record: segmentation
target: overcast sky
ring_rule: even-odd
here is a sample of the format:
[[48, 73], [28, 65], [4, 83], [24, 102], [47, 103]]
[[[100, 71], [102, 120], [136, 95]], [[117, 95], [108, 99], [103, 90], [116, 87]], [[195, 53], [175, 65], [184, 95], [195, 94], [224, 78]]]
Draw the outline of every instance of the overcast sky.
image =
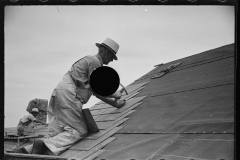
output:
[[[49, 101], [53, 90], [64, 75], [75, 61], [87, 55], [93, 55], [97, 54], [98, 50], [94, 43], [101, 43], [107, 38], [111, 38], [120, 44], [120, 48], [117, 54], [119, 60], [110, 63], [109, 66], [115, 69], [119, 73], [121, 83], [126, 86], [153, 69], [155, 64], [165, 63], [196, 54], [228, 44], [234, 43], [234, 7], [230, 6], [6, 6], [5, 11], [5, 107], [5, 127], [15, 127], [23, 116], [27, 113], [26, 109], [29, 101], [36, 98], [41, 99], [46, 99]], [[100, 100], [92, 96], [87, 104], [83, 106], [84, 108], [92, 106]]]

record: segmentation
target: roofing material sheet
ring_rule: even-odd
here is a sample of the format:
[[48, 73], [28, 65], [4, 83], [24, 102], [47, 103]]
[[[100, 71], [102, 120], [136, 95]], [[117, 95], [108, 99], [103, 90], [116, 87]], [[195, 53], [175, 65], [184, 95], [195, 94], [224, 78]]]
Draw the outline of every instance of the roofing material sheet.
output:
[[97, 125], [100, 130], [103, 129], [101, 130], [106, 129], [107, 129], [113, 125], [117, 123], [124, 118], [128, 116], [128, 115], [133, 113], [134, 111], [135, 113], [135, 110], [131, 110], [131, 111], [125, 114], [117, 119], [113, 121], [108, 121], [100, 122], [96, 122]]
[[[191, 68], [182, 69], [184, 70], [173, 71], [160, 78], [151, 80], [143, 90], [137, 95], [140, 96], [146, 95], [148, 96], [152, 96], [171, 93], [176, 92], [189, 90], [194, 89], [214, 86], [226, 84], [234, 83], [234, 57], [230, 57], [230, 58], [223, 59], [209, 63], [196, 66], [195, 66]], [[182, 66], [185, 64], [183, 63], [180, 65]]]
[[163, 95], [161, 96], [151, 97], [144, 99], [142, 104], [137, 108], [137, 112], [130, 115], [128, 121], [124, 123], [124, 129], [121, 130], [120, 133], [138, 132], [139, 133], [149, 133], [150, 131], [156, 133], [186, 133], [184, 132], [191, 133], [214, 133], [212, 132], [221, 133], [225, 132], [228, 133], [234, 133], [234, 126], [233, 128], [234, 120], [234, 85], [232, 84], [220, 86], [207, 88], [184, 92]]
[[[133, 92], [139, 88], [147, 84], [149, 81], [145, 82], [144, 82], [132, 85], [127, 86], [126, 89], [128, 93], [129, 94]], [[123, 96], [124, 95], [127, 93], [123, 92]]]
[[83, 160], [93, 160], [97, 157], [106, 150], [98, 150], [98, 151], [91, 155], [85, 159]]
[[[211, 60], [227, 57], [225, 56], [233, 56], [235, 51], [234, 48], [234, 44], [230, 44], [228, 45], [227, 45], [220, 47], [207, 51], [200, 53], [184, 58], [176, 60], [173, 61], [159, 66], [154, 69], [151, 71], [147, 73], [138, 79], [141, 79], [145, 77], [149, 77], [149, 75], [154, 74], [160, 71], [167, 66], [173, 63], [183, 62], [185, 67], [189, 65], [194, 64], [205, 62]], [[177, 68], [179, 68], [183, 67], [182, 65]]]
[[101, 130], [97, 133], [91, 133], [86, 137], [84, 138], [87, 139], [91, 139], [89, 140], [94, 139], [98, 139], [99, 138], [113, 129], [123, 123], [129, 119], [130, 118], [123, 118], [123, 119], [114, 124], [110, 127], [104, 130]]
[[116, 139], [111, 143], [104, 148], [105, 152], [100, 155], [96, 160], [106, 159], [117, 160], [121, 160], [125, 159], [128, 160], [132, 159], [139, 160], [176, 160], [222, 160], [220, 159], [229, 160], [234, 160], [234, 149], [233, 145], [234, 141], [234, 138], [232, 134], [185, 134], [181, 135], [177, 134], [115, 134]]
[[230, 160], [234, 159], [233, 154], [234, 150], [233, 146], [234, 138], [232, 134], [185, 134], [181, 135], [177, 134], [115, 134], [116, 139], [113, 142], [109, 144], [104, 148], [105, 152], [95, 159], [98, 160], [104, 159], [115, 160], [121, 160], [125, 159], [128, 160], [132, 159], [139, 160], [194, 160], [219, 160], [223, 159], [226, 160]]
[[97, 104], [92, 107], [88, 108], [90, 109], [90, 111], [104, 109], [105, 109], [113, 107], [109, 105], [104, 102], [101, 101], [101, 103]]
[[[126, 101], [130, 99], [140, 93], [141, 92], [134, 92], [134, 93], [130, 95], [125, 98], [120, 98], [125, 100], [126, 100]], [[145, 87], [140, 87], [143, 88]]]
[[134, 94], [138, 93], [146, 86], [143, 86], [135, 90], [127, 95], [124, 95], [120, 98], [122, 99], [126, 99], [124, 100], [132, 98]]
[[77, 159], [81, 158], [81, 159], [89, 157], [91, 155], [105, 146], [109, 143], [113, 141], [114, 139], [115, 141], [115, 137], [111, 137], [109, 138], [96, 146], [90, 150], [88, 151], [81, 151], [73, 156], [73, 157], [70, 158], [73, 159]]
[[90, 140], [86, 139], [82, 140], [78, 143], [74, 145], [71, 147], [69, 148], [73, 150], [73, 149], [80, 150], [89, 150], [97, 145], [101, 142], [105, 140], [115, 133], [123, 127], [116, 127], [109, 132], [98, 139], [96, 140]]
[[[199, 65], [201, 65], [212, 62], [217, 61], [228, 58], [233, 57], [234, 57], [234, 54], [230, 54], [228, 55], [224, 55], [216, 57], [210, 58], [200, 61], [192, 63], [184, 62], [184, 66], [178, 66], [176, 70], [175, 68], [174, 71], [176, 71], [188, 68], [195, 67]], [[161, 67], [162, 68], [154, 71], [155, 72], [150, 73], [147, 75], [138, 79], [137, 81], [146, 79], [151, 78], [153, 77], [151, 76], [158, 74], [163, 73], [161, 72], [165, 69]], [[183, 60], [185, 60], [184, 58]], [[165, 64], [164, 66], [166, 66]]]
[[118, 110], [116, 111], [112, 114], [108, 114], [102, 115], [103, 116], [97, 118], [97, 119], [94, 120], [97, 121], [108, 121], [115, 120], [120, 117], [126, 114], [127, 113], [131, 112], [131, 110], [132, 110], [137, 107], [137, 106], [141, 104], [141, 102], [136, 104], [135, 104], [130, 107], [127, 108], [127, 109], [119, 111]]
[[113, 142], [109, 144], [104, 148], [105, 152], [103, 152], [98, 158], [97, 156], [97, 160], [103, 159], [114, 160], [128, 160], [132, 159], [139, 160], [147, 160], [149, 159], [159, 151], [159, 149], [163, 148], [169, 144], [172, 141], [181, 135], [171, 134], [166, 135], [160, 134], [117, 134], [113, 137], [117, 137], [116, 138]]
[[100, 143], [91, 149], [87, 151], [83, 151], [71, 150], [72, 149], [68, 150], [62, 154], [61, 153], [61, 157], [63, 157], [74, 160], [79, 160], [79, 159], [81, 160], [90, 156], [105, 146], [109, 143], [113, 141], [115, 138], [116, 137], [111, 137], [106, 140]]
[[100, 115], [104, 112], [110, 108], [113, 108], [111, 107], [106, 107], [108, 108], [104, 108], [96, 110], [90, 110], [90, 111], [93, 116]]
[[218, 160], [233, 160], [234, 158], [234, 138], [232, 134], [223, 135], [221, 134], [202, 134], [198, 135], [194, 134], [195, 135], [189, 134], [185, 134], [180, 137], [171, 144], [162, 150], [161, 150], [153, 156], [152, 160], [157, 160], [161, 159], [170, 160], [180, 160], [191, 159]]

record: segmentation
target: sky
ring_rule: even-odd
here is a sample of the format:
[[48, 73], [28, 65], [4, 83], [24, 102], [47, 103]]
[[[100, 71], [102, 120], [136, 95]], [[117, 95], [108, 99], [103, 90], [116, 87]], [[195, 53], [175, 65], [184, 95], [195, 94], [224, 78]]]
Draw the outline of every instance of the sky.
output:
[[[5, 42], [4, 67], [4, 112], [5, 116], [4, 127], [16, 127], [19, 121], [24, 115], [29, 114], [26, 110], [28, 102], [36, 98], [49, 100], [54, 89], [66, 72], [70, 69], [71, 65], [79, 59], [87, 55], [96, 55], [99, 50], [94, 43], [102, 43], [106, 38], [110, 38], [116, 41], [120, 46], [117, 53], [118, 61], [111, 62], [108, 66], [116, 70], [120, 78], [120, 83], [126, 86], [153, 69], [155, 65], [169, 62], [196, 54], [229, 44], [234, 43], [235, 19], [234, 10], [234, 6], [140, 6], [135, 5], [131, 6], [5, 6], [4, 38]], [[101, 100], [93, 96], [82, 108], [89, 108]]]

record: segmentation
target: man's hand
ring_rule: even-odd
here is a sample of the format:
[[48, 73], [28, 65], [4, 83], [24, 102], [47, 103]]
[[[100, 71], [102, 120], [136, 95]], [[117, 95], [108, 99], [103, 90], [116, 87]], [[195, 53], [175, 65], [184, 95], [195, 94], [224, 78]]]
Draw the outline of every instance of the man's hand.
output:
[[120, 108], [125, 105], [126, 101], [127, 100], [123, 100], [119, 99], [120, 100], [116, 100], [115, 103], [114, 107], [119, 108]]
[[122, 95], [121, 92], [117, 91], [115, 93], [107, 97], [111, 98], [115, 98], [116, 100], [120, 99]]
[[114, 100], [110, 98], [100, 96], [96, 94], [95, 95], [95, 96], [104, 102], [114, 107], [119, 108], [123, 106], [124, 104], [125, 106], [126, 101], [125, 100], [117, 99], [119, 100]]

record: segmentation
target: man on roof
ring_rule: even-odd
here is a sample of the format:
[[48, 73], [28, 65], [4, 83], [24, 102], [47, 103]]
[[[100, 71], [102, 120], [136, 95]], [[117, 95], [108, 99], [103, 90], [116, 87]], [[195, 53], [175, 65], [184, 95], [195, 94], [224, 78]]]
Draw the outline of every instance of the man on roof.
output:
[[[85, 137], [88, 133], [87, 126], [82, 113], [82, 106], [87, 103], [90, 98], [92, 94], [101, 100], [117, 108], [122, 107], [126, 102], [120, 99], [121, 97], [121, 92], [117, 91], [110, 96], [104, 97], [94, 93], [91, 88], [89, 82], [90, 76], [93, 71], [104, 64], [106, 65], [110, 62], [118, 59], [116, 54], [120, 46], [113, 40], [108, 38], [100, 44], [96, 43], [97, 48], [98, 46], [98, 54], [90, 56], [86, 56], [74, 63], [68, 71], [63, 77], [54, 90], [51, 97], [47, 111], [48, 111], [48, 118], [49, 122], [48, 129], [49, 135], [46, 139], [42, 140], [35, 140], [33, 144], [29, 146], [14, 151], [16, 152], [37, 154], [58, 155], [78, 141]], [[115, 97], [115, 100], [110, 99]]]
[[23, 116], [25, 117], [21, 118], [17, 127], [18, 134], [19, 136], [23, 136], [24, 134], [25, 128], [26, 128], [33, 122], [35, 122], [44, 124], [46, 123], [36, 119], [36, 117], [39, 113], [38, 109], [37, 108], [33, 108], [31, 112], [28, 113], [30, 114]]

